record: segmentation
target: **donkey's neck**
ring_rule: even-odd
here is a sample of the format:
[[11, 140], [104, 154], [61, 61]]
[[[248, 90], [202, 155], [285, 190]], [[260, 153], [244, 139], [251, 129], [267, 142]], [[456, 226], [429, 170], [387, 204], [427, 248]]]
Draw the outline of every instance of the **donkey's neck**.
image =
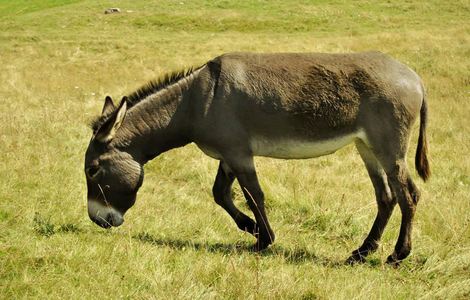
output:
[[152, 159], [161, 153], [171, 149], [183, 146], [191, 142], [190, 112], [191, 112], [190, 106], [192, 95], [192, 91], [191, 87], [198, 70], [161, 90], [147, 97], [128, 110], [124, 121], [120, 129], [115, 142], [118, 147], [123, 148], [132, 155], [137, 160], [143, 164]]

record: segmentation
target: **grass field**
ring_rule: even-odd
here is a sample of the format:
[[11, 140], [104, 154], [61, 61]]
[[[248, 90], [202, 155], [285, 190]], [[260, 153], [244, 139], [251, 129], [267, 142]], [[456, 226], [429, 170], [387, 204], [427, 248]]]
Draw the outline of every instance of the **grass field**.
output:
[[[72, 1], [58, 0], [36, 1], [0, 1], [0, 298], [85, 299], [115, 298], [138, 299], [349, 299], [470, 298], [470, 63], [470, 3], [466, 1], [255, 1]], [[412, 255], [397, 269], [382, 263], [392, 250], [398, 234], [400, 214], [396, 208], [378, 251], [362, 265], [350, 266], [342, 264], [350, 252], [359, 246], [369, 230], [376, 212], [372, 186], [356, 150], [351, 145], [330, 156], [309, 160], [288, 161], [259, 158], [256, 163], [267, 200], [268, 213], [277, 237], [276, 243], [264, 253], [257, 254], [242, 250], [254, 240], [238, 230], [228, 215], [212, 201], [211, 189], [218, 162], [205, 156], [193, 145], [166, 153], [145, 166], [146, 180], [123, 226], [107, 231], [93, 224], [87, 217], [83, 156], [91, 135], [87, 123], [100, 112], [106, 94], [118, 98], [132, 91], [148, 80], [175, 69], [200, 64], [221, 53], [232, 51], [287, 52], [352, 52], [372, 49], [386, 52], [412, 67], [423, 79], [427, 88], [430, 116], [428, 132], [433, 175], [426, 185], [416, 177], [412, 161], [416, 147], [417, 127], [414, 131], [409, 156], [409, 165], [422, 192], [415, 223]], [[121, 7], [121, 14], [104, 15], [104, 8]], [[235, 189], [236, 202], [247, 211], [240, 190]]]

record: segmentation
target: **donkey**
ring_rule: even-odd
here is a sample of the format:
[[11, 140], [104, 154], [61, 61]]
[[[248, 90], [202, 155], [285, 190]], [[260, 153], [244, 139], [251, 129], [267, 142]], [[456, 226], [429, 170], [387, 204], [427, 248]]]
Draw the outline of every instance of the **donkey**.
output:
[[[149, 83], [122, 99], [117, 108], [109, 96], [105, 100], [101, 115], [92, 124], [93, 134], [85, 156], [85, 169], [88, 193], [88, 215], [95, 223], [104, 228], [122, 225], [125, 213], [134, 203], [144, 177], [143, 165], [163, 152], [193, 142], [207, 155], [220, 161], [212, 191], [216, 202], [231, 216], [240, 229], [258, 238], [253, 250], [263, 250], [275, 241], [275, 235], [266, 216], [263, 192], [257, 178], [253, 157], [262, 156], [285, 159], [305, 159], [329, 154], [354, 141], [375, 189], [378, 212], [370, 232], [360, 247], [352, 253], [347, 262], [363, 262], [366, 256], [377, 249], [380, 238], [397, 202], [402, 214], [400, 233], [394, 251], [387, 259], [388, 263], [397, 264], [410, 254], [412, 223], [420, 194], [407, 169], [406, 156], [412, 125], [420, 113], [420, 125], [415, 164], [419, 176], [425, 181], [430, 175], [426, 139], [427, 107], [423, 85], [419, 76], [405, 65], [379, 52], [367, 52], [351, 54], [286, 54], [229, 53], [218, 57], [197, 68], [170, 74], [161, 79]], [[231, 194], [231, 185], [237, 178], [255, 220], [243, 213], [234, 205]]]

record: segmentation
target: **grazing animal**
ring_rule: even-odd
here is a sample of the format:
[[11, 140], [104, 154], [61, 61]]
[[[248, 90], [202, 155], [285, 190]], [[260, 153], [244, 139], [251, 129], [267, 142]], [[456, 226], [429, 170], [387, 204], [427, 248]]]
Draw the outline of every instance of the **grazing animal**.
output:
[[[103, 228], [122, 225], [125, 213], [134, 203], [144, 176], [143, 165], [163, 152], [193, 142], [207, 155], [220, 161], [213, 189], [214, 200], [232, 217], [239, 228], [254, 235], [257, 239], [254, 249], [263, 250], [275, 241], [275, 236], [266, 215], [263, 192], [257, 178], [253, 157], [260, 156], [287, 159], [300, 159], [316, 157], [332, 153], [354, 141], [365, 164], [375, 190], [378, 212], [370, 232], [361, 246], [348, 258], [348, 262], [363, 261], [367, 255], [377, 249], [380, 238], [396, 204], [400, 207], [402, 218], [399, 236], [394, 251], [386, 260], [395, 265], [410, 254], [412, 223], [419, 197], [419, 192], [408, 171], [405, 159], [413, 123], [420, 114], [420, 128], [415, 164], [419, 175], [426, 181], [430, 174], [427, 153], [426, 131], [427, 107], [423, 85], [417, 74], [401, 63], [379, 52], [368, 52], [352, 54], [285, 54], [230, 53], [217, 57], [197, 69], [170, 74], [157, 81], [153, 81], [125, 97], [116, 108], [111, 98], [106, 97], [101, 116], [92, 123], [93, 135], [85, 155], [85, 169], [88, 192], [88, 212], [91, 219]], [[231, 189], [234, 178], [238, 180], [255, 220], [240, 211], [232, 202]]]

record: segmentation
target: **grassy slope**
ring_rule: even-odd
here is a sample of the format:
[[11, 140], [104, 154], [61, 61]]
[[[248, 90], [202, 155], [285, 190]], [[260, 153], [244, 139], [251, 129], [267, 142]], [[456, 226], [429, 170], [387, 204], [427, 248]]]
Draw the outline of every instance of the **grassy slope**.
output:
[[[0, 150], [2, 154], [0, 196], [0, 297], [144, 298], [168, 296], [172, 298], [368, 298], [470, 297], [470, 179], [468, 102], [469, 88], [469, 8], [467, 0], [447, 4], [441, 1], [394, 1], [377, 4], [371, 1], [314, 1], [245, 1], [240, 4], [229, 1], [158, 1], [151, 4], [133, 1], [120, 1], [121, 15], [103, 15], [104, 8], [114, 6], [111, 1], [42, 1], [41, 5], [0, 0]], [[429, 139], [431, 144], [433, 177], [427, 185], [417, 181], [423, 192], [416, 219], [413, 254], [399, 269], [393, 269], [381, 264], [396, 241], [400, 215], [396, 210], [379, 250], [363, 265], [351, 267], [340, 264], [366, 235], [375, 215], [372, 187], [356, 151], [350, 146], [331, 156], [305, 161], [257, 160], [261, 181], [266, 193], [270, 219], [279, 239], [271, 249], [260, 255], [242, 250], [253, 241], [250, 237], [238, 231], [232, 221], [211, 199], [210, 191], [217, 164], [191, 145], [162, 155], [146, 166], [146, 180], [136, 205], [128, 214], [124, 226], [107, 232], [97, 227], [87, 219], [82, 159], [90, 134], [86, 124], [100, 109], [105, 95], [121, 96], [161, 73], [185, 66], [200, 64], [220, 53], [238, 50], [271, 52], [276, 51], [297, 51], [350, 52], [371, 49], [381, 50], [412, 66], [423, 78], [427, 86], [430, 111]], [[237, 203], [246, 209], [239, 190], [235, 190]], [[410, 151], [410, 157], [414, 156], [416, 133]]]

